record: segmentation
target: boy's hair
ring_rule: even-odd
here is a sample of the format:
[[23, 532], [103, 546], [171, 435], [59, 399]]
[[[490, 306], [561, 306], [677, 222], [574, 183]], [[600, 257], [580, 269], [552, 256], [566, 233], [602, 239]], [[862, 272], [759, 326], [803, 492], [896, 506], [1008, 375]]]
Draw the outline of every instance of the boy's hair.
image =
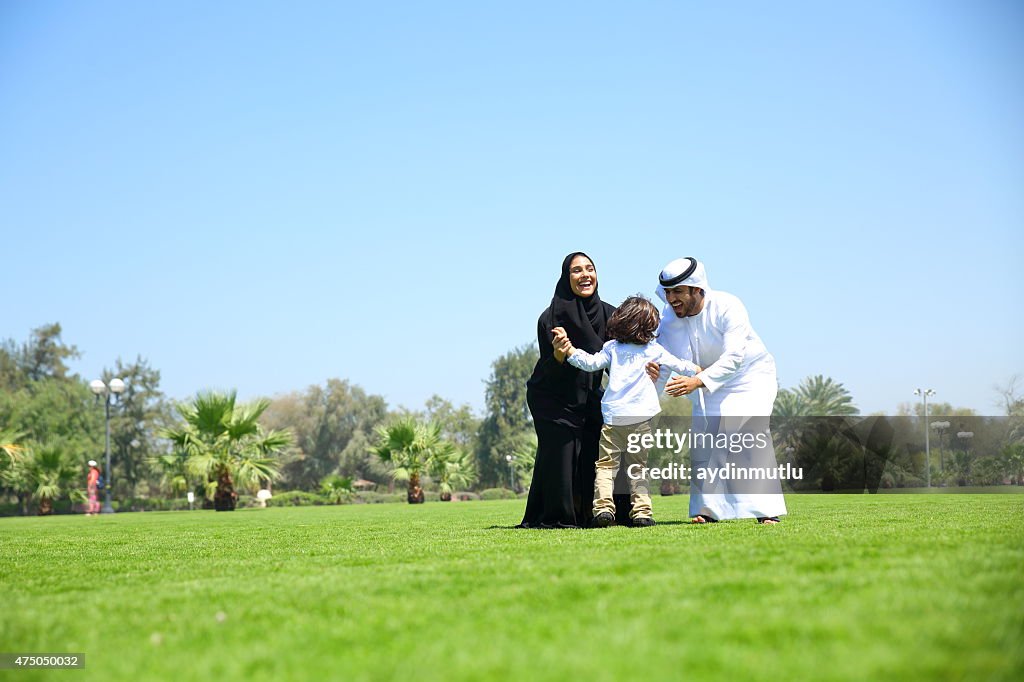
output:
[[627, 298], [617, 309], [608, 322], [607, 331], [609, 338], [621, 343], [645, 345], [654, 339], [659, 322], [659, 313], [653, 304], [640, 294]]

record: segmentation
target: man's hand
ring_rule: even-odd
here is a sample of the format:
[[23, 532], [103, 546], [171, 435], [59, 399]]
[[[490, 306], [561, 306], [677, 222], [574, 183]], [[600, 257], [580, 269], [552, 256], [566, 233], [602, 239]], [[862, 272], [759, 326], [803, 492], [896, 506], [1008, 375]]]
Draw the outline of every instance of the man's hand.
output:
[[678, 397], [687, 395], [704, 386], [703, 382], [697, 376], [691, 377], [678, 376], [673, 378], [667, 383], [665, 391], [669, 396]]
[[660, 365], [651, 361], [646, 364], [646, 370], [647, 374], [652, 382], [657, 382], [660, 375]]

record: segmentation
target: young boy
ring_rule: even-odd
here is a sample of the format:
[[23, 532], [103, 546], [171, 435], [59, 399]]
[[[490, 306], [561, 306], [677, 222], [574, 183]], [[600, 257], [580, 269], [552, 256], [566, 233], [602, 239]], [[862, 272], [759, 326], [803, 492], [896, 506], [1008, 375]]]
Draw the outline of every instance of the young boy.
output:
[[[597, 464], [594, 497], [594, 527], [608, 527], [614, 522], [613, 484], [625, 452], [627, 470], [634, 463], [645, 469], [648, 449], [639, 445], [643, 436], [651, 433], [650, 420], [661, 411], [656, 388], [645, 371], [648, 362], [666, 366], [679, 373], [691, 376], [702, 370], [694, 363], [676, 358], [653, 340], [660, 320], [658, 311], [650, 301], [640, 295], [626, 299], [608, 321], [607, 331], [612, 340], [607, 342], [598, 353], [590, 354], [573, 347], [562, 327], [554, 328], [553, 345], [566, 354], [568, 363], [584, 371], [609, 370], [609, 383], [602, 399], [603, 425]], [[633, 527], [654, 526], [646, 477], [630, 477], [632, 510], [631, 519]], [[635, 443], [632, 454], [627, 447], [633, 433]]]

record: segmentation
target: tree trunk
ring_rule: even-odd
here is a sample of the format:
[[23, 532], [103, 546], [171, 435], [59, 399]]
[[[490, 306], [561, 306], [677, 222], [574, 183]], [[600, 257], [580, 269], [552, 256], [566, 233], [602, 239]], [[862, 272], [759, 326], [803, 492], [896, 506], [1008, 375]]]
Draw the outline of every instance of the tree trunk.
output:
[[411, 474], [408, 485], [407, 498], [408, 503], [413, 504], [425, 503], [425, 497], [424, 492], [419, 484], [420, 482], [419, 474]]
[[440, 493], [440, 500], [443, 501], [447, 502], [452, 500], [452, 493], [450, 492], [444, 492]]
[[225, 468], [220, 471], [218, 478], [218, 484], [214, 499], [214, 507], [216, 511], [231, 511], [235, 510], [237, 502], [237, 494], [234, 489], [231, 474], [229, 469]]
[[39, 503], [39, 516], [51, 515], [53, 510], [52, 504], [52, 500], [47, 497], [41, 497]]

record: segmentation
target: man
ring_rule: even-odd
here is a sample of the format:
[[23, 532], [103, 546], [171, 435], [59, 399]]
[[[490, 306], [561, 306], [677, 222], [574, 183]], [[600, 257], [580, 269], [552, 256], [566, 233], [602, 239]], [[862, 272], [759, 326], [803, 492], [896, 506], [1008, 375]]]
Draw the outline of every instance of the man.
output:
[[[671, 353], [706, 369], [692, 377], [676, 376], [666, 382], [664, 391], [672, 396], [690, 396], [693, 406], [691, 461], [690, 517], [695, 524], [735, 518], [756, 518], [759, 523], [775, 524], [786, 511], [768, 424], [778, 389], [774, 359], [751, 326], [746, 309], [736, 296], [709, 288], [704, 265], [692, 257], [673, 260], [660, 273], [657, 294], [666, 304], [658, 331], [658, 341]], [[742, 469], [754, 472], [752, 481], [735, 472]], [[661, 369], [651, 364], [647, 369], [653, 379]]]

